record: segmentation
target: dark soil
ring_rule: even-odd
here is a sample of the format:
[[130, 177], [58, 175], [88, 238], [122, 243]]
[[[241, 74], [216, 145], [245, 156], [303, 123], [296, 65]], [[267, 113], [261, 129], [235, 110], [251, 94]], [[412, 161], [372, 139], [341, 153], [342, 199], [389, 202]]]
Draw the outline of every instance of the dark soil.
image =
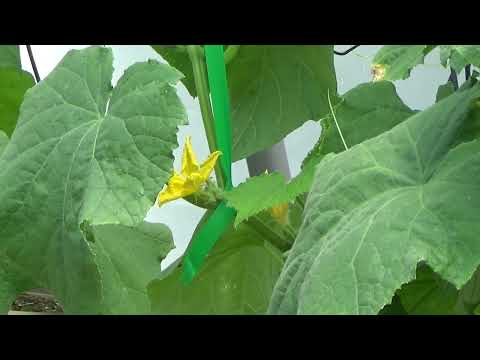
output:
[[52, 295], [45, 293], [32, 291], [23, 293], [18, 296], [12, 305], [11, 310], [16, 311], [34, 312], [49, 313], [53, 313], [60, 314], [64, 312], [61, 305]]

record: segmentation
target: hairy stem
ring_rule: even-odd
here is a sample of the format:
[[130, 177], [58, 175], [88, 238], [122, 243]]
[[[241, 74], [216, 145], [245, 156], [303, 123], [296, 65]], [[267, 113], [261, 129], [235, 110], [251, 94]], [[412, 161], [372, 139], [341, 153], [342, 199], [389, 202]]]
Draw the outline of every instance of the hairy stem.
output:
[[224, 60], [226, 65], [227, 65], [234, 59], [238, 52], [240, 47], [240, 45], [228, 45], [224, 53]]
[[[187, 45], [187, 51], [191, 61], [193, 70], [195, 84], [200, 106], [204, 127], [210, 151], [212, 153], [218, 149], [216, 141], [214, 118], [210, 101], [207, 72], [202, 49], [197, 45]], [[225, 175], [222, 170], [218, 161], [215, 167], [215, 175], [219, 187], [223, 189], [225, 186]]]
[[[263, 220], [259, 213], [249, 218], [245, 223], [265, 237], [272, 245], [282, 251], [291, 247], [296, 237], [296, 230], [289, 225], [277, 225], [283, 230], [280, 232], [276, 231], [267, 223]], [[225, 200], [223, 191], [217, 187], [213, 182], [209, 182], [205, 188], [196, 193], [186, 197], [184, 199], [194, 205], [207, 210], [202, 221], [209, 217], [220, 203]], [[200, 229], [200, 222], [196, 227]]]
[[266, 239], [274, 246], [282, 252], [286, 251], [290, 249], [292, 244], [281, 237], [276, 233], [266, 224], [261, 220], [259, 216], [253, 216], [247, 220], [246, 224], [252, 227], [260, 234]]

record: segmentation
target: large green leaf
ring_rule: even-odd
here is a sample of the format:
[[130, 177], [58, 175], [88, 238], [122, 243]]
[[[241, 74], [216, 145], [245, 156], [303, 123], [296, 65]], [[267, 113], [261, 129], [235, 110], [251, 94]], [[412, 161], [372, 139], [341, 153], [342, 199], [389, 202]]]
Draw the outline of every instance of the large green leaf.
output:
[[20, 54], [18, 45], [0, 45], [0, 129], [10, 136], [15, 128], [19, 113], [19, 109], [26, 91], [36, 84], [31, 74], [21, 69]]
[[380, 66], [383, 73], [381, 74], [380, 78], [384, 80], [402, 80], [408, 78], [412, 69], [419, 64], [423, 64], [426, 55], [435, 48], [435, 46], [423, 45], [385, 45], [377, 52], [373, 60], [373, 66]]
[[[461, 131], [454, 144], [455, 145], [463, 142], [467, 142], [476, 139], [480, 137], [480, 99], [471, 104], [466, 121], [465, 121]], [[449, 81], [445, 84], [440, 86], [437, 91], [436, 102], [438, 102], [444, 98], [451, 95], [451, 94], [455, 93], [452, 83]], [[463, 91], [471, 88], [478, 83], [477, 74], [474, 73], [457, 91]]]
[[309, 184], [304, 182], [300, 182], [293, 180], [287, 184], [282, 174], [276, 172], [271, 174], [266, 174], [249, 178], [246, 182], [241, 184], [231, 191], [225, 193], [224, 195], [227, 200], [229, 206], [235, 208], [238, 212], [235, 221], [235, 226], [254, 215], [259, 213], [276, 205], [289, 202], [295, 199], [298, 195], [308, 191]]
[[417, 270], [416, 279], [402, 287], [398, 294], [402, 304], [407, 313], [411, 315], [464, 315], [473, 314], [475, 307], [480, 304], [480, 273], [478, 269], [474, 275], [461, 290], [457, 290], [454, 285], [444, 280], [430, 268], [423, 263]]
[[400, 298], [396, 295], [397, 296], [394, 296], [391, 303], [386, 305], [379, 313], [379, 315], [390, 315], [388, 316], [395, 315], [408, 315], [401, 302]]
[[260, 234], [246, 225], [241, 225], [238, 229], [228, 231], [215, 246], [196, 278], [189, 285], [185, 285], [180, 281], [182, 269], [176, 262], [170, 269], [165, 270], [160, 279], [152, 281], [148, 289], [152, 305], [152, 313], [159, 314], [262, 314], [266, 312], [272, 291], [283, 264], [282, 254], [262, 238]]
[[[345, 150], [342, 140], [331, 116], [325, 119], [321, 137], [318, 143], [308, 156], [300, 174], [287, 184], [281, 174], [275, 173], [250, 178], [225, 195], [229, 205], [239, 211], [234, 224], [239, 224], [247, 218], [273, 206], [292, 201], [299, 195], [309, 191], [314, 177], [314, 171], [316, 166], [327, 153], [339, 153]], [[392, 83], [382, 81], [373, 83], [362, 84], [347, 92], [343, 97], [341, 102], [335, 109], [336, 118], [347, 146], [353, 146], [365, 140], [376, 136], [390, 129], [415, 113], [405, 105], [398, 96]]]
[[444, 66], [448, 64], [458, 73], [462, 71], [462, 70], [466, 65], [471, 64], [477, 67], [480, 67], [480, 45], [441, 45], [441, 61]]
[[[227, 66], [227, 74], [232, 110], [233, 161], [243, 159], [280, 141], [289, 133], [299, 127], [308, 120], [317, 120], [328, 112], [327, 92], [330, 92], [331, 101], [334, 105], [338, 101], [336, 79], [333, 58], [333, 46], [314, 46], [242, 45], [234, 58]], [[186, 76], [182, 81], [192, 96], [196, 96], [192, 67], [187, 52], [171, 46], [151, 45], [170, 64], [180, 70]]]
[[21, 69], [21, 60], [20, 53], [18, 45], [0, 45], [0, 68], [10, 67], [16, 69]]
[[442, 100], [446, 97], [454, 93], [455, 91], [455, 89], [453, 83], [450, 81], [446, 81], [448, 82], [444, 84], [439, 86], [438, 90], [437, 88], [436, 98], [436, 102], [438, 102]]
[[45, 288], [52, 290], [68, 312], [79, 313], [106, 312], [107, 286], [98, 252], [87, 240], [79, 224], [97, 225], [118, 224], [133, 227], [142, 222], [156, 195], [171, 174], [173, 162], [172, 150], [177, 147], [176, 133], [178, 126], [186, 123], [186, 113], [172, 85], [182, 77], [180, 73], [169, 66], [152, 61], [135, 64], [128, 69], [112, 92], [111, 79], [113, 70], [111, 49], [99, 47], [70, 51], [51, 73], [35, 87], [28, 90], [21, 108], [18, 126], [0, 159], [0, 251]]
[[480, 263], [480, 244], [477, 240], [480, 229], [480, 215], [478, 211], [480, 200], [480, 141], [472, 141], [452, 148], [467, 117], [472, 101], [480, 96], [480, 88], [476, 86], [471, 89], [455, 93], [426, 110], [414, 115], [388, 132], [366, 141], [338, 155], [329, 154], [317, 167], [316, 176], [306, 204], [304, 222], [274, 291], [269, 311], [273, 313], [324, 314], [376, 314], [391, 300], [396, 290], [414, 278], [417, 264], [423, 260], [443, 278], [459, 288], [466, 283]]
[[163, 259], [173, 247], [173, 241], [170, 230], [164, 225], [145, 222], [136, 227], [132, 227], [121, 225], [100, 225], [92, 228], [91, 235], [93, 241], [90, 245], [96, 261], [102, 279], [105, 309], [104, 313], [119, 314], [148, 314], [150, 310], [150, 304], [147, 293], [147, 284], [160, 273], [160, 264]]
[[[415, 112], [405, 105], [398, 95], [394, 85], [388, 81], [380, 81], [378, 82], [361, 84], [346, 93], [343, 97], [341, 102], [334, 110], [336, 120], [343, 136], [346, 144], [349, 148], [366, 140], [374, 137], [392, 128], [414, 114]], [[327, 125], [325, 127], [323, 135], [325, 139], [315, 153], [310, 155], [307, 161], [314, 161], [318, 163], [320, 158], [330, 153], [339, 153], [346, 150], [337, 127], [333, 120], [332, 114], [326, 118]], [[317, 160], [313, 160], [314, 156]]]
[[299, 127], [308, 120], [316, 120], [328, 113], [327, 92], [333, 104], [337, 102], [337, 86], [333, 58], [333, 46], [307, 46], [303, 45], [291, 46], [270, 46], [242, 45], [233, 61], [228, 65], [228, 79], [232, 110], [233, 152], [233, 161], [247, 157], [280, 141], [289, 133]]
[[184, 76], [181, 80], [185, 86], [192, 97], [196, 97], [196, 90], [195, 83], [193, 75], [193, 70], [191, 62], [187, 52], [172, 45], [168, 46], [162, 45], [151, 45], [156, 52], [161, 55], [163, 59], [167, 61], [170, 65], [179, 70]]
[[33, 281], [30, 275], [24, 273], [18, 265], [2, 252], [0, 252], [0, 314], [6, 314], [11, 308], [11, 306], [17, 295], [26, 290], [32, 289], [41, 287]]
[[455, 312], [458, 314], [475, 314], [475, 310], [480, 304], [480, 268], [478, 268], [474, 274], [467, 284], [462, 287], [458, 293], [457, 301], [455, 305]]
[[453, 284], [444, 280], [423, 263], [417, 270], [415, 280], [403, 286], [398, 293], [402, 304], [406, 312], [411, 315], [455, 315], [455, 305], [457, 301], [458, 291]]
[[0, 129], [0, 157], [8, 143], [9, 139], [7, 135], [2, 131]]

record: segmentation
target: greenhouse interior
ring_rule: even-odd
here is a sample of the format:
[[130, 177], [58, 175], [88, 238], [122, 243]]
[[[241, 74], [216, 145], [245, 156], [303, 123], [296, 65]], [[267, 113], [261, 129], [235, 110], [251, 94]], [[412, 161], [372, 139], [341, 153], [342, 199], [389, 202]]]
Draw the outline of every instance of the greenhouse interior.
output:
[[480, 315], [480, 83], [480, 45], [0, 45], [0, 308], [3, 315]]

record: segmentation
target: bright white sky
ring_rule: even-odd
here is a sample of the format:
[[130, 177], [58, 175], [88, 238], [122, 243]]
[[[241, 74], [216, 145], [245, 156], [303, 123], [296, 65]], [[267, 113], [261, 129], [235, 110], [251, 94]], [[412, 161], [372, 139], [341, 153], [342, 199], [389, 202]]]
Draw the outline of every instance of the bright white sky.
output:
[[[438, 51], [434, 51], [426, 57], [425, 65], [419, 66], [413, 70], [410, 79], [396, 82], [398, 94], [410, 108], [421, 110], [433, 104], [435, 100], [436, 89], [448, 79], [449, 72], [439, 65], [439, 58]], [[164, 262], [164, 266], [168, 265], [184, 252], [196, 225], [203, 214], [204, 210], [197, 208], [183, 200], [179, 200], [168, 204], [160, 209], [154, 207], [146, 217], [147, 221], [165, 223], [171, 228], [177, 248], [172, 251]], [[370, 65], [372, 57], [381, 45], [364, 45], [345, 56], [335, 56], [335, 65], [337, 74], [339, 93], [341, 94], [361, 83], [367, 82], [371, 80]], [[185, 137], [191, 134], [193, 146], [200, 160], [206, 158], [209, 153], [208, 146], [204, 134], [198, 102], [190, 96], [183, 85], [178, 84], [178, 93], [186, 107], [189, 118], [190, 124], [181, 128], [178, 134], [178, 139], [180, 146], [174, 153], [175, 157], [175, 169], [180, 167], [180, 157]], [[301, 162], [317, 140], [320, 133], [318, 127], [308, 121], [306, 124], [289, 135], [285, 140], [292, 176], [296, 175], [300, 169]], [[150, 58], [164, 61], [161, 57], [147, 45], [113, 45], [114, 61], [114, 70], [113, 80], [114, 84], [128, 67], [136, 62], [145, 61]], [[41, 78], [45, 78], [70, 49], [82, 49], [89, 45], [32, 45], [32, 49]], [[246, 161], [239, 161], [233, 165], [232, 173], [234, 185], [244, 181], [248, 175]], [[21, 45], [22, 64], [24, 69], [33, 73], [25, 46]], [[337, 45], [335, 49], [344, 50], [351, 45]]]

